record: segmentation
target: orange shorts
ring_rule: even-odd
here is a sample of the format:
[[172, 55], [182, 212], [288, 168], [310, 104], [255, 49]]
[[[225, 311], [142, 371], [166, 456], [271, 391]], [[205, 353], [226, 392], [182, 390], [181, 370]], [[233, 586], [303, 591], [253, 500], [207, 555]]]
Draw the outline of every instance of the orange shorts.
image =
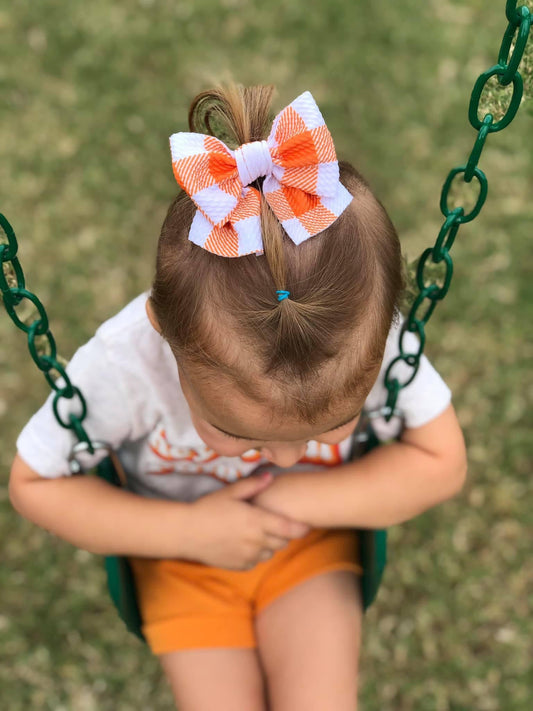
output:
[[314, 529], [303, 538], [291, 540], [284, 548], [277, 551], [269, 560], [258, 563], [253, 569], [242, 571], [229, 570], [183, 560], [129, 558], [136, 582], [138, 600], [143, 622], [143, 632], [153, 653], [157, 655], [184, 649], [224, 647], [255, 648], [254, 616], [274, 600], [306, 579], [321, 573], [334, 570], [349, 570], [361, 575], [357, 533], [352, 529]]

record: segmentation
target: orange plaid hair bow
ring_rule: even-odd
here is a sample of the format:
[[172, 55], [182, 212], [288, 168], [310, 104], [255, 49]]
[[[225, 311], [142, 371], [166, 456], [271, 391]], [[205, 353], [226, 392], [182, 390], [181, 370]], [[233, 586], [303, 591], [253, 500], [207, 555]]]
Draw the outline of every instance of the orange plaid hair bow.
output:
[[259, 191], [249, 185], [261, 176], [265, 176], [261, 191], [294, 244], [299, 244], [330, 226], [351, 202], [352, 196], [339, 181], [339, 169], [332, 137], [310, 92], [304, 92], [276, 116], [268, 140], [244, 144], [234, 151], [215, 137], [194, 133], [175, 133], [170, 138], [173, 170], [176, 180], [192, 199], [198, 208], [190, 228], [189, 240], [216, 255], [234, 257], [263, 252], [261, 233]]

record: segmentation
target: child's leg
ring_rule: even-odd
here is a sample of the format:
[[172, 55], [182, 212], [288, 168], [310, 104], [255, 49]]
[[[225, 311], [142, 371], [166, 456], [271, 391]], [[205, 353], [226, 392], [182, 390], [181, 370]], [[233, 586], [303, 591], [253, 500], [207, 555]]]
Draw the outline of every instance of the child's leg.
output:
[[211, 648], [178, 651], [160, 655], [160, 660], [171, 685], [177, 707], [181, 711], [266, 711], [264, 683], [256, 649], [239, 648]]
[[259, 655], [265, 670], [270, 711], [355, 711], [357, 707], [357, 676], [362, 614], [359, 577], [352, 571], [338, 570], [323, 573], [308, 579], [292, 588], [264, 608], [256, 617], [256, 631]]

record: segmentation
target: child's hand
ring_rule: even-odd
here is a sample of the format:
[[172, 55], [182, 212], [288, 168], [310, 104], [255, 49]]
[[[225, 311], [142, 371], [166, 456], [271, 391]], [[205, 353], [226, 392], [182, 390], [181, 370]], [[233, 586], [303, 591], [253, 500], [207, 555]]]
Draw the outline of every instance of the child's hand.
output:
[[260, 476], [251, 476], [198, 499], [190, 505], [190, 523], [187, 533], [187, 559], [193, 559], [209, 565], [236, 570], [244, 570], [252, 568], [259, 562], [270, 558], [272, 553], [284, 547], [291, 539], [303, 537], [310, 531], [310, 526], [295, 521], [283, 515], [264, 510], [247, 502], [271, 483], [273, 479], [271, 474], [264, 474]]

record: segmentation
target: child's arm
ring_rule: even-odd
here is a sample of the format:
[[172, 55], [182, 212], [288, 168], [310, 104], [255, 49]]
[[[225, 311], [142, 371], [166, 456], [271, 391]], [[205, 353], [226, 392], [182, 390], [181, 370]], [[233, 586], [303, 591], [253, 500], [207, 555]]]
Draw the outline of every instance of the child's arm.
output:
[[345, 527], [382, 528], [403, 522], [442, 502], [458, 493], [464, 484], [467, 466], [464, 441], [452, 404], [443, 413], [420, 428], [406, 429], [400, 441], [376, 448], [360, 459], [331, 469], [311, 472], [288, 472], [276, 477], [272, 486], [255, 497], [252, 502], [271, 510], [280, 512], [316, 527]]
[[270, 547], [282, 547], [288, 540], [307, 534], [308, 527], [284, 516], [250, 505], [247, 501], [271, 483], [260, 477], [250, 477], [204, 496], [192, 503], [142, 497], [109, 484], [97, 476], [90, 475], [50, 478], [41, 477], [18, 454], [12, 466], [9, 488], [11, 503], [21, 515], [76, 546], [97, 554], [190, 559], [231, 569], [243, 569], [257, 563], [264, 550]]

